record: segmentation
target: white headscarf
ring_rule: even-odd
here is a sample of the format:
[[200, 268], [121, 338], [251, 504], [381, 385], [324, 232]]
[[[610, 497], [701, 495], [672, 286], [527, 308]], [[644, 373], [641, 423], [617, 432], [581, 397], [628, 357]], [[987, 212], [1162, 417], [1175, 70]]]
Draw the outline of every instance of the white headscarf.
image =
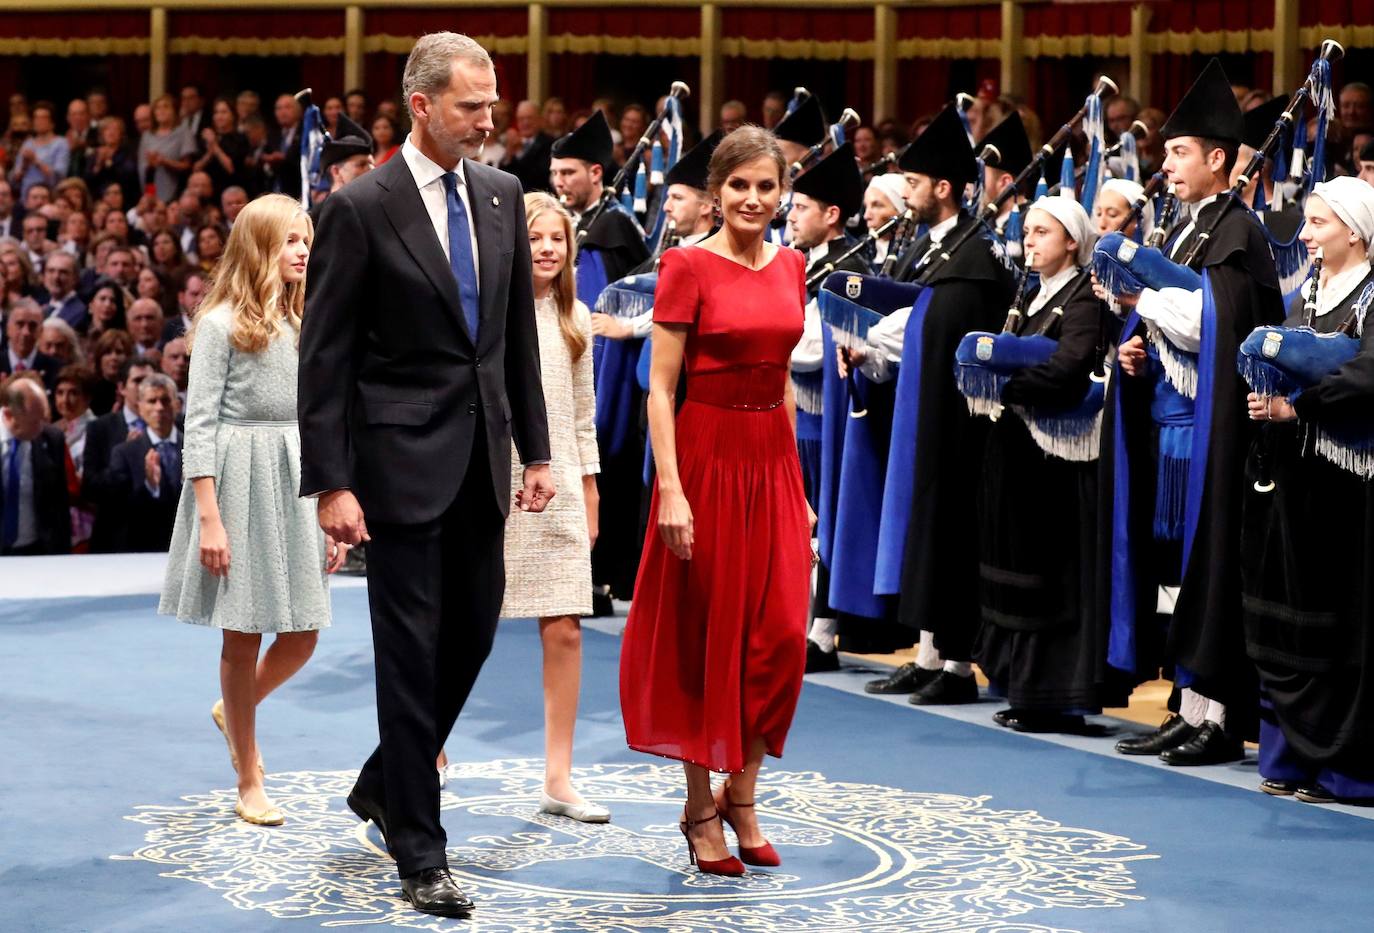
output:
[[1374, 260], [1374, 186], [1353, 176], [1339, 176], [1314, 186], [1312, 193], [1322, 199], [1349, 229], [1365, 242], [1367, 259]]
[[1048, 195], [1041, 198], [1031, 205], [1031, 210], [1040, 209], [1050, 214], [1064, 227], [1070, 238], [1076, 242], [1077, 250], [1074, 259], [1075, 265], [1082, 267], [1089, 262], [1093, 248], [1098, 238], [1094, 226], [1083, 207], [1074, 198], [1057, 195]]
[[868, 186], [868, 190], [878, 189], [889, 201], [899, 214], [907, 208], [904, 195], [905, 185], [904, 177], [899, 174], [884, 174], [873, 177]]
[[[1110, 178], [1103, 183], [1101, 191], [1112, 191], [1124, 197], [1129, 207], [1134, 205], [1136, 201], [1143, 193], [1143, 188], [1139, 183], [1125, 179], [1115, 178]], [[1141, 231], [1142, 239], [1149, 236], [1153, 225], [1153, 205], [1147, 202], [1141, 217]]]

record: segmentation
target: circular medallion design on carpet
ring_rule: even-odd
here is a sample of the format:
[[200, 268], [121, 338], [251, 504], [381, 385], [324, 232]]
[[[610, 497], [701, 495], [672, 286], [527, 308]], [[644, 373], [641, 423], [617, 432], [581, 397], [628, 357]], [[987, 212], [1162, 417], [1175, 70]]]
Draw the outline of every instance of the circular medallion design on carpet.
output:
[[[452, 875], [478, 905], [474, 917], [484, 933], [667, 931], [673, 933], [936, 930], [1032, 933], [1052, 930], [1034, 921], [1041, 909], [1117, 908], [1139, 899], [1129, 862], [1155, 857], [1127, 838], [1059, 824], [1032, 812], [987, 807], [988, 798], [916, 792], [886, 786], [828, 781], [821, 773], [764, 770], [756, 801], [762, 830], [783, 856], [781, 869], [752, 869], [743, 879], [702, 875], [691, 866], [677, 825], [683, 794], [681, 766], [664, 763], [603, 764], [575, 769], [574, 780], [582, 795], [612, 808], [612, 824], [588, 825], [536, 811], [544, 769], [540, 759], [507, 759], [452, 765], [440, 800]], [[146, 827], [143, 847], [116, 859], [154, 863], [164, 876], [205, 884], [236, 907], [333, 926], [384, 923], [411, 929], [458, 929], [462, 923], [415, 913], [401, 900], [395, 870], [373, 825], [360, 823], [343, 803], [357, 773], [301, 771], [269, 775], [267, 792], [287, 818], [281, 827], [253, 827], [234, 818], [234, 789], [187, 795], [179, 804], [142, 806], [125, 818]]]

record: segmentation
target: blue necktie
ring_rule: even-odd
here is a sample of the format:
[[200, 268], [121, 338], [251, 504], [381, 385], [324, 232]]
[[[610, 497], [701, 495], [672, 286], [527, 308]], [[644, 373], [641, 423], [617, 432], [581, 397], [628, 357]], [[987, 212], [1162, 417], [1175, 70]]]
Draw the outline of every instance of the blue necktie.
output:
[[181, 483], [181, 474], [180, 453], [176, 444], [171, 441], [163, 441], [157, 445], [159, 461], [161, 465], [164, 486], [170, 488], [179, 487]]
[[3, 511], [3, 528], [0, 532], [0, 539], [6, 549], [11, 548], [17, 540], [18, 534], [20, 500], [20, 460], [18, 455], [19, 441], [11, 437], [9, 445], [4, 488]]
[[458, 287], [463, 314], [473, 341], [477, 341], [479, 314], [477, 279], [467, 212], [457, 191], [458, 175], [450, 171], [442, 176], [446, 191], [450, 267]]

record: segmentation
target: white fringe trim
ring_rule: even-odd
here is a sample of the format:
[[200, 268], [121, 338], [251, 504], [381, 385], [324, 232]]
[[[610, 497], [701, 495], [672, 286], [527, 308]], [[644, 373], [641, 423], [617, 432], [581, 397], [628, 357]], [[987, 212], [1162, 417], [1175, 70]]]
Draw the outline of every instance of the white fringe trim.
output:
[[1318, 427], [1316, 434], [1315, 450], [1320, 455], [1340, 468], [1365, 480], [1374, 479], [1374, 447], [1354, 448], [1337, 441]]
[[1197, 364], [1172, 345], [1164, 335], [1154, 328], [1150, 328], [1150, 337], [1158, 351], [1166, 379], [1180, 394], [1190, 399], [1196, 399], [1198, 375]]
[[[1071, 462], [1092, 462], [1099, 458], [1102, 420], [1102, 411], [1098, 411], [1093, 417], [1090, 429], [1082, 433], [1065, 433], [1063, 421], [1047, 421], [1039, 423], [1021, 406], [1014, 407], [1025, 423], [1032, 438], [1040, 449], [1048, 455]], [[1054, 424], [1057, 428], [1052, 432], [1045, 428]]]

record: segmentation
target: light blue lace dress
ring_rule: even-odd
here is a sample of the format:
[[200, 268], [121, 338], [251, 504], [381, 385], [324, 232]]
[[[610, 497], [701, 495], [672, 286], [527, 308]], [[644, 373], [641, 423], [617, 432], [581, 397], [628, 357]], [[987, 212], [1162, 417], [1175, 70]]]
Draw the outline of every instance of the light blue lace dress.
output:
[[[298, 632], [328, 627], [330, 616], [323, 533], [317, 523], [317, 500], [300, 498], [300, 446], [296, 415], [298, 353], [295, 334], [287, 329], [259, 353], [243, 353], [230, 346], [231, 312], [224, 306], [210, 310], [197, 324], [190, 367], [183, 458], [184, 483], [158, 612], [180, 620], [248, 633]], [[215, 578], [199, 563], [199, 524], [192, 479], [214, 476], [217, 498], [230, 549], [228, 577]]]

